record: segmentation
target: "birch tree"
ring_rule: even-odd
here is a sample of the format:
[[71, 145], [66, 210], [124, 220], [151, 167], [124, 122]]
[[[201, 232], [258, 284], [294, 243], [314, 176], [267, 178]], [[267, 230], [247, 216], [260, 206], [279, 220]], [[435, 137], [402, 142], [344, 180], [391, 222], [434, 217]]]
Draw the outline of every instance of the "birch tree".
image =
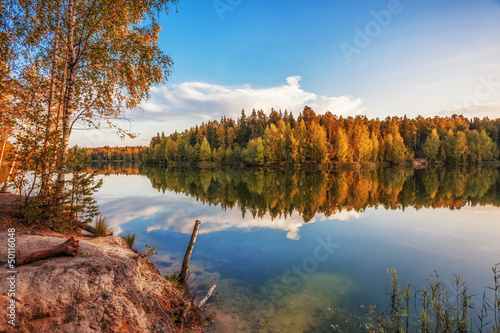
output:
[[[160, 50], [158, 43], [161, 28], [158, 22], [160, 14], [168, 10], [169, 6], [178, 0], [62, 0], [26, 1], [8, 0], [9, 7], [16, 9], [10, 14], [16, 23], [13, 49], [19, 49], [21, 57], [12, 67], [19, 68], [28, 64], [37, 63], [50, 82], [45, 102], [48, 114], [53, 116], [61, 133], [64, 149], [60, 162], [63, 166], [66, 158], [69, 139], [76, 122], [86, 127], [114, 126], [109, 120], [119, 117], [125, 109], [137, 108], [141, 101], [149, 97], [148, 92], [151, 86], [163, 82], [170, 73], [171, 59]], [[118, 128], [114, 128], [122, 135], [128, 134]]]
[[[65, 191], [64, 175], [71, 170], [66, 167], [70, 135], [75, 128], [100, 128], [107, 125], [121, 135], [132, 135], [116, 126], [112, 121], [123, 116], [124, 110], [136, 108], [141, 102], [149, 97], [149, 88], [164, 81], [169, 76], [172, 60], [160, 50], [158, 43], [161, 30], [158, 19], [178, 0], [3, 0], [0, 5], [0, 94], [12, 85], [8, 81], [16, 81], [28, 72], [34, 80], [21, 82], [11, 103], [24, 106], [17, 111], [25, 114], [17, 119], [26, 119], [22, 126], [13, 126], [19, 131], [10, 135], [16, 139], [17, 152], [23, 152], [23, 170], [39, 170], [38, 184], [39, 188], [38, 197], [41, 203], [52, 187], [53, 174], [59, 173], [56, 192]], [[27, 140], [21, 135], [23, 131], [37, 136]], [[33, 152], [33, 159], [26, 159], [26, 148]], [[7, 122], [2, 121], [2, 130], [7, 128]], [[8, 114], [3, 112], [2, 119]]]

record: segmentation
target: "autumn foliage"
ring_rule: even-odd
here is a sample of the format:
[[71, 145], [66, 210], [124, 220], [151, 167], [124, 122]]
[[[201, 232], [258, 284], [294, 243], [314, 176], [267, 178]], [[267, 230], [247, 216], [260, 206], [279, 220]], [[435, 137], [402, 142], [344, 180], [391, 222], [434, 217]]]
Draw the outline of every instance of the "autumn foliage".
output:
[[292, 165], [331, 163], [339, 164], [354, 163], [380, 163], [396, 165], [415, 158], [426, 158], [429, 163], [462, 164], [496, 160], [498, 158], [500, 141], [500, 119], [476, 118], [470, 120], [462, 116], [424, 118], [420, 116], [414, 119], [403, 117], [389, 117], [383, 120], [377, 119], [369, 119], [365, 116], [347, 117], [337, 116], [329, 112], [318, 115], [310, 108], [306, 106], [296, 120], [291, 113], [272, 110], [270, 114], [253, 110], [248, 118], [244, 110], [237, 120], [223, 117], [220, 121], [211, 121], [182, 132], [167, 136], [159, 134], [151, 139], [149, 148], [141, 152], [141, 160], [146, 163], [175, 165], [180, 163], [201, 162], [212, 162], [224, 164], [271, 165]]
[[[27, 221], [48, 223], [53, 226], [80, 218], [85, 221], [95, 213], [91, 196], [100, 183], [92, 175], [84, 173], [81, 165], [87, 158], [81, 151], [69, 149], [70, 136], [74, 131], [106, 127], [123, 136], [134, 136], [118, 127], [114, 121], [121, 119], [123, 110], [137, 107], [148, 95], [150, 87], [165, 81], [173, 61], [157, 46], [161, 28], [157, 20], [178, 0], [103, 0], [61, 0], [33, 1], [5, 0], [0, 3], [0, 164], [8, 158], [9, 164], [2, 190], [12, 187], [20, 194], [20, 211]], [[66, 177], [71, 172], [73, 177]]]

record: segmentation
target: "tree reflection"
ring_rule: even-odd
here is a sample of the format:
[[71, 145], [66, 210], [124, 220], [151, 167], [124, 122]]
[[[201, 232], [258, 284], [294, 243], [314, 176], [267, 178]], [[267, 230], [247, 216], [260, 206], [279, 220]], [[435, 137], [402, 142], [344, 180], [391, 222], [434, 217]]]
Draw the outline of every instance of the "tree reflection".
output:
[[482, 167], [442, 168], [419, 170], [400, 168], [388, 168], [349, 170], [326, 170], [249, 168], [235, 169], [211, 169], [163, 168], [144, 165], [100, 165], [96, 169], [105, 174], [142, 174], [149, 178], [153, 187], [162, 192], [169, 191], [194, 197], [205, 204], [221, 206], [223, 210], [235, 208], [239, 209], [243, 216], [250, 214], [255, 218], [269, 214], [273, 218], [286, 218], [294, 212], [300, 214], [305, 222], [312, 220], [316, 214], [322, 213], [327, 217], [343, 211], [362, 211], [370, 207], [383, 207], [387, 209], [424, 208], [441, 208], [458, 209], [464, 206], [487, 205], [500, 206], [500, 169], [493, 167]]

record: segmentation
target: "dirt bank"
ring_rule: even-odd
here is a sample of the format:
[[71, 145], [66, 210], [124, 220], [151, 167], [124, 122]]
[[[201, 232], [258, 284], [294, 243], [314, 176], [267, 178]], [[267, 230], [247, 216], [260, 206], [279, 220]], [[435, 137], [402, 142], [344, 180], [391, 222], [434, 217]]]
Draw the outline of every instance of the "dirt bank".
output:
[[[0, 332], [186, 332], [201, 332], [198, 315], [187, 298], [159, 273], [156, 267], [146, 258], [131, 251], [122, 237], [93, 238], [79, 237], [80, 250], [78, 256], [53, 258], [15, 268], [15, 279], [8, 280], [12, 275], [5, 263], [7, 256], [8, 233], [4, 226], [0, 231], [0, 259], [3, 263], [0, 273]], [[33, 235], [17, 230], [15, 237], [17, 255], [30, 253], [63, 243], [68, 235], [51, 236]], [[12, 298], [15, 299], [15, 327], [8, 323], [7, 310]], [[10, 296], [14, 286], [15, 298]]]

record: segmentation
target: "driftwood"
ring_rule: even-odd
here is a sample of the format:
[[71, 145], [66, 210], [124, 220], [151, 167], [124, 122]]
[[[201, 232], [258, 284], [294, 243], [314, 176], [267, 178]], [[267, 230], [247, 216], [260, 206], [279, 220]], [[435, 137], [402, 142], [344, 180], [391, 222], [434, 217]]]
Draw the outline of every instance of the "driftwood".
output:
[[79, 222], [78, 220], [77, 225], [78, 227], [87, 231], [93, 234], [95, 234], [95, 227], [93, 227], [85, 223]]
[[31, 253], [24, 256], [17, 260], [16, 265], [17, 266], [52, 257], [62, 255], [75, 256], [78, 254], [79, 246], [79, 242], [73, 236], [65, 242], [61, 244], [48, 249], [43, 250]]
[[199, 307], [203, 306], [210, 297], [215, 289], [216, 287], [215, 283], [210, 289], [207, 294], [201, 301], [198, 306]]
[[199, 220], [196, 220], [192, 234], [190, 241], [183, 260], [182, 265], [181, 271], [179, 277], [180, 281], [185, 281], [185, 280], [187, 276], [188, 268], [191, 255], [196, 240], [199, 227], [201, 223]]

